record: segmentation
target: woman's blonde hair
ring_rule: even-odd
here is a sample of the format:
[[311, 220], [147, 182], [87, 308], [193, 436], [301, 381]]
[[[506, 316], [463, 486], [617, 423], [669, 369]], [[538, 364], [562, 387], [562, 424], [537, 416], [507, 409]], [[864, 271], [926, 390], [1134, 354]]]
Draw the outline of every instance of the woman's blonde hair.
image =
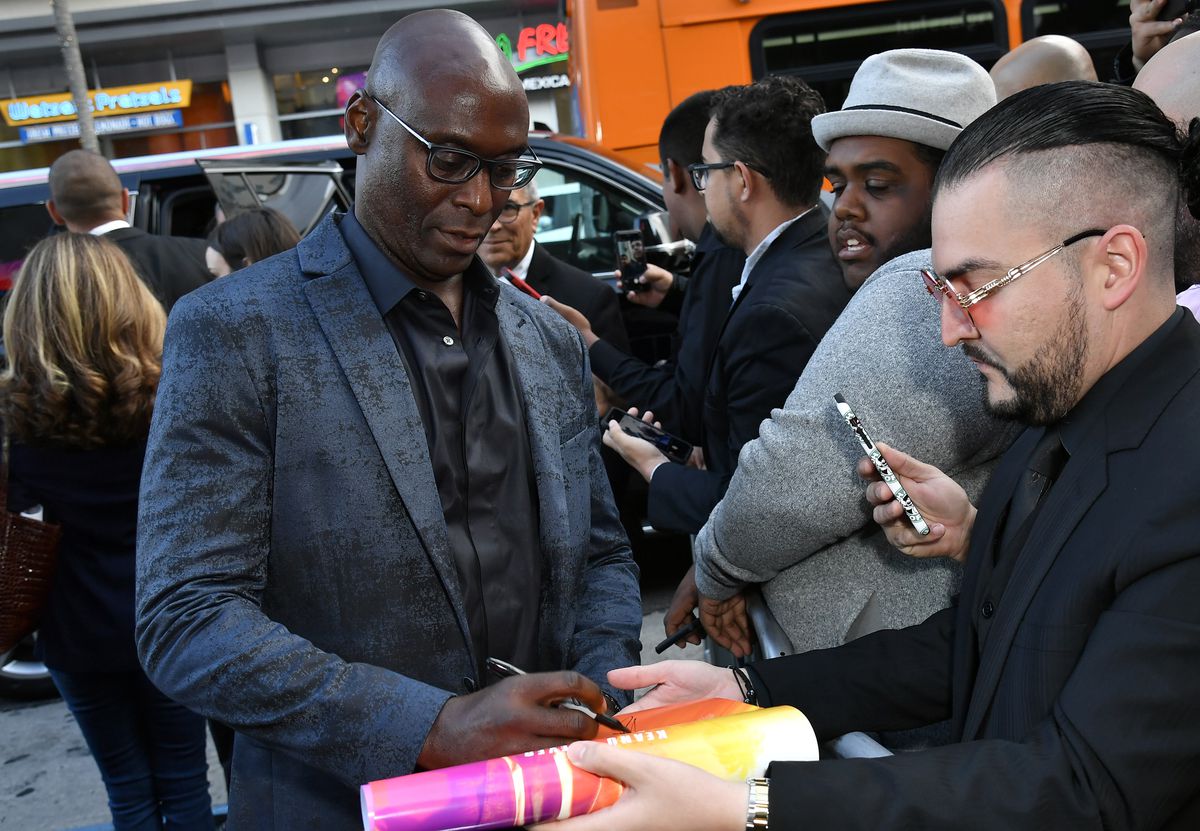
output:
[[3, 335], [8, 365], [0, 378], [4, 423], [13, 439], [22, 443], [87, 448], [128, 443], [146, 437], [160, 374], [165, 315], [162, 307], [139, 278], [130, 260], [117, 245], [91, 234], [63, 233], [40, 241], [28, 255], [10, 291], [3, 321]]

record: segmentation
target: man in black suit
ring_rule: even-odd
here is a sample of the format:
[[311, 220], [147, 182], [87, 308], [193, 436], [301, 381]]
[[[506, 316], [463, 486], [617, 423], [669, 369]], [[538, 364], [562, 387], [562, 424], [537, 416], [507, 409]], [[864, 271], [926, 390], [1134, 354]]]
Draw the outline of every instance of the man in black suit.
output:
[[211, 278], [205, 263], [205, 242], [200, 239], [152, 235], [130, 226], [126, 219], [129, 207], [129, 193], [106, 158], [86, 150], [72, 150], [53, 162], [49, 172], [50, 197], [46, 207], [54, 222], [75, 232], [102, 235], [119, 245], [130, 258], [142, 279], [169, 313], [175, 302], [186, 293], [208, 282]]
[[740, 282], [731, 289], [730, 307], [707, 365], [702, 424], [706, 470], [672, 464], [649, 442], [625, 434], [612, 423], [604, 438], [649, 482], [648, 519], [658, 529], [697, 533], [728, 486], [742, 445], [756, 436], [760, 422], [784, 401], [822, 336], [852, 296], [826, 241], [827, 212], [818, 201], [824, 158], [811, 133], [811, 118], [824, 110], [820, 96], [795, 77], [769, 76], [752, 85], [722, 89], [714, 97], [702, 147], [702, 163], [689, 166], [695, 187], [703, 192], [708, 215], [719, 238], [747, 255]]
[[934, 192], [933, 259], [926, 281], [941, 305], [943, 341], [963, 347], [985, 377], [988, 408], [1030, 426], [1003, 459], [975, 510], [955, 483], [936, 469], [885, 447], [886, 456], [932, 529], [926, 538], [915, 533], [880, 481], [867, 488], [892, 542], [913, 555], [965, 555], [968, 564], [958, 604], [911, 628], [870, 634], [844, 646], [755, 664], [745, 674], [687, 662], [613, 672], [617, 687], [662, 683], [638, 708], [701, 695], [740, 698], [739, 679], [759, 705], [791, 704], [803, 710], [822, 739], [855, 729], [900, 729], [950, 718], [959, 743], [896, 757], [771, 765], [769, 784], [744, 785], [720, 782], [693, 769], [583, 749], [571, 757], [589, 769], [621, 779], [637, 797], [624, 805], [623, 816], [594, 814], [595, 828], [622, 829], [687, 793], [686, 807], [659, 828], [740, 829], [761, 815], [774, 828], [901, 829], [1192, 829], [1200, 826], [1200, 607], [1195, 598], [1200, 579], [1200, 442], [1194, 423], [1200, 408], [1200, 324], [1174, 302], [1174, 230], [1181, 188], [1192, 214], [1200, 213], [1200, 133], [1184, 145], [1175, 124], [1139, 91], [1082, 81], [1034, 87], [1009, 98], [963, 131], [941, 166]]
[[501, 279], [510, 279], [510, 273], [523, 280], [539, 294], [551, 296], [579, 310], [595, 323], [595, 327], [600, 336], [617, 344], [622, 349], [628, 349], [628, 338], [621, 316], [618, 295], [592, 274], [557, 259], [536, 242], [534, 238], [545, 203], [540, 197], [535, 182], [510, 194], [499, 216], [492, 226], [479, 250], [480, 259]]
[[689, 277], [685, 278], [651, 264], [640, 279], [645, 289], [626, 293], [630, 302], [678, 314], [674, 360], [649, 365], [601, 336], [584, 316], [558, 303], [550, 304], [578, 328], [587, 343], [593, 373], [630, 403], [652, 412], [665, 429], [699, 446], [703, 442], [702, 414], [708, 361], [729, 309], [731, 288], [738, 283], [745, 263], [745, 253], [720, 242], [708, 220], [703, 195], [695, 186], [686, 167], [701, 161], [703, 137], [715, 91], [703, 91], [688, 97], [668, 114], [659, 133], [659, 155], [664, 178], [663, 197], [671, 222], [684, 237], [696, 243]]

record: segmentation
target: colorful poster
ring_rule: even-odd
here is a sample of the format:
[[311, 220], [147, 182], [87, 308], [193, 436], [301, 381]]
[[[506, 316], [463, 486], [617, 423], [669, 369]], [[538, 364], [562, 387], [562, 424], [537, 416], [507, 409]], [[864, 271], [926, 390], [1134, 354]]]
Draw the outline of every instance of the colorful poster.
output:
[[[576, 768], [567, 759], [564, 746], [368, 783], [361, 788], [364, 828], [370, 831], [448, 831], [509, 828], [589, 813], [615, 803], [624, 788], [620, 783]], [[681, 724], [650, 726], [657, 720], [651, 710], [640, 714], [639, 733], [604, 735], [595, 739], [617, 747], [685, 761], [729, 781], [762, 775], [771, 761], [800, 761], [817, 759], [817, 743], [809, 722], [798, 710], [788, 707], [761, 709], [735, 703], [740, 712]]]

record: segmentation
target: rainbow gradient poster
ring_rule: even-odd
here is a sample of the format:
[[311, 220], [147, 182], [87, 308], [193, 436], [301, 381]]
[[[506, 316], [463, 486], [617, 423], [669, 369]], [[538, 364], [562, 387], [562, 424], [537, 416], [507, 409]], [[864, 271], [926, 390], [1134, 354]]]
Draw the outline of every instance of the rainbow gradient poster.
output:
[[[449, 831], [510, 828], [589, 813], [615, 803], [624, 789], [619, 782], [578, 769], [569, 762], [563, 746], [377, 781], [360, 788], [365, 831]], [[734, 713], [687, 722], [655, 727], [672, 714], [647, 710], [626, 721], [635, 733], [615, 734], [606, 732], [596, 739], [617, 747], [687, 762], [731, 782], [762, 775], [771, 761], [806, 761], [818, 758], [817, 743], [810, 724], [801, 712], [791, 707], [756, 708], [738, 703], [713, 702], [717, 710]], [[698, 710], [691, 704], [690, 716]]]

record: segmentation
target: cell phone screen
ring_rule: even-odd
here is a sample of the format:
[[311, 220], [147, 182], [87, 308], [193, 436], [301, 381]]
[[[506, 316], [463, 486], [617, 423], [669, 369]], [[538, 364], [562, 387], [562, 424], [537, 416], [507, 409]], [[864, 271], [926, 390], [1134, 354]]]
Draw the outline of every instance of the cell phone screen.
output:
[[635, 417], [620, 409], [612, 408], [602, 420], [602, 428], [607, 429], [608, 422], [616, 420], [624, 432], [635, 437], [643, 439], [651, 443], [672, 461], [681, 464], [686, 464], [692, 452], [692, 445]]

